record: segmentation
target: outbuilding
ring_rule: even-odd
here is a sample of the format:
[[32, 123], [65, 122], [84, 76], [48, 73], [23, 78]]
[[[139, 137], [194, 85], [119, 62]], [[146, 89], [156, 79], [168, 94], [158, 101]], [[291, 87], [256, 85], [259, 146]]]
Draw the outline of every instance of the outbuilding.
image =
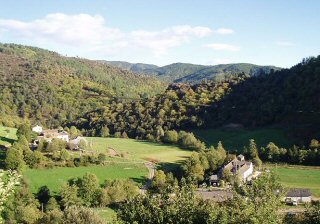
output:
[[311, 202], [311, 193], [309, 189], [295, 188], [291, 189], [290, 188], [287, 194], [285, 199], [286, 203], [307, 203]]

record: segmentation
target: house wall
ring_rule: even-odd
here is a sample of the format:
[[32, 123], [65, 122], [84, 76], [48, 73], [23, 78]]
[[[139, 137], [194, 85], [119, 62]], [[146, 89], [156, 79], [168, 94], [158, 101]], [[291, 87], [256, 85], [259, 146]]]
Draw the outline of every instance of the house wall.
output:
[[69, 136], [67, 135], [60, 135], [56, 137], [59, 139], [61, 139], [67, 142], [69, 142]]
[[251, 162], [250, 165], [250, 166], [248, 170], [243, 173], [243, 181], [246, 181], [247, 177], [251, 175], [253, 172], [253, 166]]
[[297, 201], [299, 203], [307, 203], [311, 202], [311, 198], [310, 196], [308, 197], [286, 197], [286, 199], [288, 199], [292, 201]]

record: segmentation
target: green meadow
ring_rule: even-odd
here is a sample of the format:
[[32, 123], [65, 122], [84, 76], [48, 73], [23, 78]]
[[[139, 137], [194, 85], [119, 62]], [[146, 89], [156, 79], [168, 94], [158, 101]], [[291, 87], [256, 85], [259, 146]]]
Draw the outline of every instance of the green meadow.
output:
[[96, 174], [100, 181], [102, 182], [107, 179], [125, 179], [129, 178], [140, 184], [142, 184], [148, 175], [148, 170], [144, 164], [147, 161], [155, 161], [161, 164], [167, 164], [176, 165], [188, 157], [192, 152], [187, 150], [183, 150], [176, 146], [153, 143], [143, 141], [139, 141], [131, 139], [110, 138], [88, 137], [87, 139], [92, 146], [93, 152], [96, 153], [104, 153], [108, 154], [110, 147], [123, 157], [107, 157], [107, 165], [103, 166], [73, 167], [74, 168], [64, 167], [59, 167], [48, 169], [28, 169], [23, 173], [29, 183], [32, 192], [36, 192], [40, 187], [45, 185], [48, 186], [51, 191], [57, 192], [63, 183], [64, 183], [71, 178], [83, 176], [87, 172]]
[[313, 196], [318, 197], [320, 197], [320, 167], [297, 166], [289, 166], [269, 165], [267, 166], [277, 174], [279, 178], [281, 183], [286, 187], [291, 188], [307, 188], [311, 190]]
[[86, 173], [92, 173], [96, 175], [102, 184], [106, 179], [132, 179], [138, 183], [143, 183], [148, 174], [148, 170], [143, 164], [123, 163], [118, 163], [116, 164], [110, 164], [106, 166], [99, 166], [77, 167], [60, 167], [48, 169], [28, 169], [23, 173], [25, 177], [29, 184], [30, 188], [33, 193], [37, 192], [39, 188], [46, 185], [52, 192], [57, 193], [62, 185], [72, 178], [81, 177]]
[[178, 146], [162, 144], [150, 142], [131, 139], [113, 138], [87, 137], [87, 139], [92, 145], [93, 150], [99, 152], [108, 153], [109, 148], [114, 149], [118, 154], [122, 153], [126, 159], [138, 161], [144, 161], [148, 160], [155, 161], [161, 163], [177, 163], [185, 159], [191, 155], [192, 151], [188, 150], [184, 150], [178, 147]]
[[17, 130], [16, 128], [12, 128], [8, 127], [0, 126], [0, 146], [10, 146], [17, 138], [16, 134]]

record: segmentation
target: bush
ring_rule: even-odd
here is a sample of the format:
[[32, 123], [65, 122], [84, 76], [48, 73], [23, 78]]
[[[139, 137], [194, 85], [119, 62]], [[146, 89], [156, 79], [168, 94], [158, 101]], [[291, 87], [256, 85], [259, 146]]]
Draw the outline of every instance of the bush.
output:
[[166, 131], [164, 134], [163, 138], [163, 142], [167, 143], [171, 143], [176, 144], [178, 141], [178, 133], [174, 130], [170, 131]]
[[114, 137], [116, 138], [120, 138], [121, 136], [121, 132], [115, 132]]
[[72, 206], [67, 208], [66, 208], [64, 212], [64, 219], [63, 223], [66, 224], [89, 224], [87, 223], [94, 224], [103, 224], [104, 222], [93, 210], [89, 208]]
[[6, 153], [5, 165], [6, 169], [12, 169], [21, 171], [25, 165], [25, 163], [23, 159], [22, 153], [13, 147], [9, 149], [8, 149]]

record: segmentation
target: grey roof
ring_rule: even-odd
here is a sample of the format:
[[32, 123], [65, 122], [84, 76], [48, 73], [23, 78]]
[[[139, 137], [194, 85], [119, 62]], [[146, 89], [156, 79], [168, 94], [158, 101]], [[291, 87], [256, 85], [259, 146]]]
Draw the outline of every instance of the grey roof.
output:
[[304, 189], [292, 188], [294, 189], [289, 189], [288, 194], [287, 192], [287, 197], [310, 197], [311, 195], [311, 193], [309, 189]]

